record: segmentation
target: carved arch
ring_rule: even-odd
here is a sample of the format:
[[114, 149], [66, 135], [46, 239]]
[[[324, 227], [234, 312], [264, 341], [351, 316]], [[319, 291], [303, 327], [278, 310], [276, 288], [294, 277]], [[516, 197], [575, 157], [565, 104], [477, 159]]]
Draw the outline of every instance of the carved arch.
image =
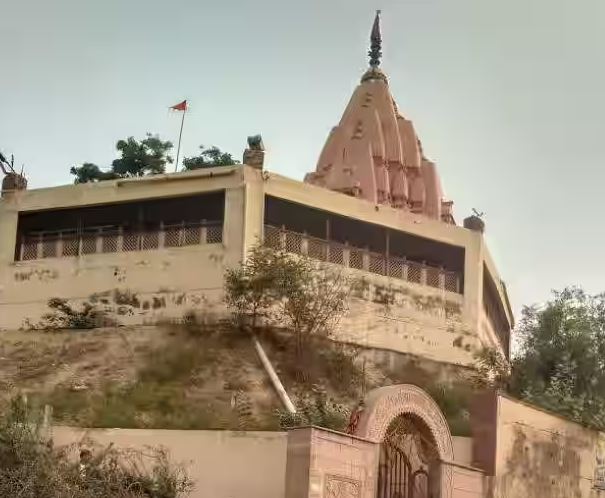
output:
[[423, 390], [416, 386], [408, 384], [401, 384], [374, 389], [366, 396], [365, 405], [359, 415], [358, 421], [354, 430], [354, 434], [377, 443], [382, 442], [391, 423], [399, 416], [408, 414], [417, 417], [426, 425], [434, 439], [441, 460], [449, 462], [454, 461], [452, 437], [446, 419], [435, 401]]

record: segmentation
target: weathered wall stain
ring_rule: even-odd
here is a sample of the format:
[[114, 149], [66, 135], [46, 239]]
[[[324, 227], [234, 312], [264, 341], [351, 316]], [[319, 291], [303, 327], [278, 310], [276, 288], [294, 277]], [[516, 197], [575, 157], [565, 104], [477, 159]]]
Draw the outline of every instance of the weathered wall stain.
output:
[[154, 310], [161, 308], [165, 308], [166, 306], [166, 301], [164, 297], [163, 296], [159, 297], [154, 296], [152, 297], [153, 301], [152, 306]]
[[114, 277], [119, 281], [117, 282], [124, 282], [126, 279], [126, 269], [124, 268], [118, 267], [114, 267], [113, 269], [113, 273]]
[[55, 270], [47, 269], [37, 269], [33, 268], [28, 270], [15, 272], [14, 277], [15, 281], [20, 282], [28, 281], [34, 279], [44, 282], [51, 280], [57, 279], [59, 277], [59, 273]]
[[431, 295], [426, 295], [414, 292], [405, 286], [383, 285], [371, 283], [366, 278], [361, 278], [354, 284], [351, 297], [383, 306], [386, 314], [393, 312], [395, 308], [412, 308], [423, 313], [427, 314], [450, 321], [457, 322], [461, 320], [462, 310], [460, 304], [441, 296]]
[[[152, 324], [160, 320], [172, 320], [183, 316], [189, 309], [199, 313], [203, 308], [214, 307], [221, 313], [227, 312], [223, 299], [222, 277], [226, 260], [222, 251], [203, 254], [199, 262], [209, 270], [195, 280], [189, 277], [196, 274], [191, 267], [184, 268], [180, 261], [164, 255], [157, 257], [151, 253], [146, 257], [129, 258], [106, 266], [87, 260], [75, 265], [70, 265], [67, 273], [59, 268], [60, 282], [81, 297], [69, 299], [75, 305], [87, 299], [86, 289], [90, 288], [89, 281], [97, 288], [102, 285], [111, 290], [96, 293], [88, 298], [119, 318], [120, 322], [129, 325], [144, 323]], [[471, 360], [463, 343], [460, 348], [452, 348], [451, 332], [460, 335], [463, 324], [462, 298], [437, 290], [371, 277], [363, 277], [355, 280], [349, 311], [342, 320], [336, 337], [350, 342], [419, 354], [427, 354], [434, 358], [445, 357], [450, 361], [466, 364]], [[157, 280], [158, 272], [176, 272], [186, 285], [166, 287], [165, 279]], [[27, 314], [34, 322], [46, 311], [46, 298], [30, 305]], [[199, 286], [209, 287], [203, 291], [191, 289]], [[64, 276], [70, 280], [69, 284], [60, 281]]]
[[551, 433], [549, 437], [540, 436], [536, 437], [537, 429], [514, 425], [514, 440], [511, 452], [506, 462], [506, 468], [504, 474], [499, 477], [496, 496], [500, 498], [527, 498], [531, 497], [556, 498], [582, 498], [581, 483], [582, 479], [580, 466], [581, 462], [580, 453], [586, 450], [586, 443], [578, 439], [561, 435], [556, 433]]

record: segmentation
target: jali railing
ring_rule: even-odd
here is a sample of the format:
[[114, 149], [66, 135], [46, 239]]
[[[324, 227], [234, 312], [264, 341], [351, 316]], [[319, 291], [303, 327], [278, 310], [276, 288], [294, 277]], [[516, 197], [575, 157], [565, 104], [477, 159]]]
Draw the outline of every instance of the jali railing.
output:
[[19, 260], [30, 260], [48, 258], [69, 257], [93, 254], [138, 251], [206, 244], [222, 243], [223, 227], [221, 222], [188, 222], [162, 225], [159, 229], [139, 231], [131, 230], [120, 227], [98, 227], [81, 231], [69, 230], [50, 232], [42, 232], [23, 236], [20, 247]]
[[304, 255], [317, 260], [391, 277], [452, 292], [462, 293], [460, 273], [401, 258], [373, 252], [368, 250], [313, 237], [300, 233], [268, 225], [264, 226], [264, 242], [266, 246], [297, 254]]

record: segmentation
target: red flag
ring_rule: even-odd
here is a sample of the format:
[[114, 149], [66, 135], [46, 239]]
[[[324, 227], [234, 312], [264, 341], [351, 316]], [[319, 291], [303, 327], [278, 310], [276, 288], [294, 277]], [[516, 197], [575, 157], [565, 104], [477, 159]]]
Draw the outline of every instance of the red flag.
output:
[[180, 111], [186, 111], [187, 109], [187, 100], [183, 100], [183, 101], [175, 105], [170, 107], [170, 109]]

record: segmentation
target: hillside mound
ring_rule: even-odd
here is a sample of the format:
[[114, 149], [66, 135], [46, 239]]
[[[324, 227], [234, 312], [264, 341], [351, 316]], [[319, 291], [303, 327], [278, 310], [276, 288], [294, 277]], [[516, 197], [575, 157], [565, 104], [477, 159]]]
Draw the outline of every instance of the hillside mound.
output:
[[33, 404], [52, 406], [54, 423], [86, 427], [191, 429], [277, 430], [296, 425], [312, 423], [339, 430], [345, 430], [350, 412], [370, 388], [408, 381], [426, 388], [439, 403], [450, 421], [454, 434], [468, 434], [468, 400], [470, 396], [466, 372], [428, 363], [406, 355], [387, 355], [315, 337], [302, 362], [295, 352], [294, 337], [285, 330], [265, 329], [258, 338], [299, 412], [295, 417], [284, 410], [258, 357], [251, 336], [224, 322], [210, 325], [185, 324], [56, 331], [17, 331], [0, 333], [0, 396], [4, 402], [17, 393], [26, 393]]

